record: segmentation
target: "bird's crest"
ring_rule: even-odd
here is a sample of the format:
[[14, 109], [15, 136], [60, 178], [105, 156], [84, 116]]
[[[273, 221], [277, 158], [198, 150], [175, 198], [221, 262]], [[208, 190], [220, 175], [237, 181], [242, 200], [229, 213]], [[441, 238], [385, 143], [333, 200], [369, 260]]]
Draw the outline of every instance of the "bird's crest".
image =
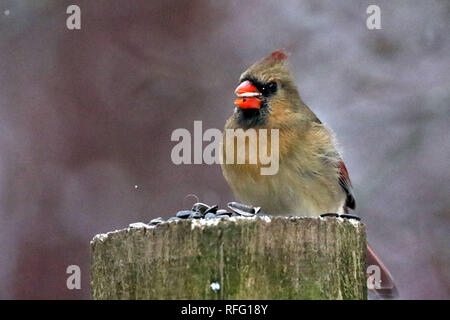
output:
[[288, 58], [288, 55], [282, 51], [280, 50], [278, 50], [273, 52], [265, 59], [270, 60], [282, 61], [285, 60]]

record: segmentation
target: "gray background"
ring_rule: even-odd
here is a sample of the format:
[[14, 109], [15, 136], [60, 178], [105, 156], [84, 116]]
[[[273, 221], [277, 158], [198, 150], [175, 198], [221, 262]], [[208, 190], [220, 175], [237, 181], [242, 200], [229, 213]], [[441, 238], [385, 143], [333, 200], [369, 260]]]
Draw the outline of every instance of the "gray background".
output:
[[[390, 268], [405, 299], [450, 298], [449, 260], [450, 104], [450, 1], [199, 1], [23, 1], [0, 0], [0, 298], [89, 298], [89, 240], [95, 235], [159, 216], [167, 217], [192, 204], [192, 198], [184, 199], [187, 194], [196, 194], [203, 202], [224, 204], [233, 198], [218, 165], [173, 165], [170, 158], [172, 131], [177, 128], [193, 129], [193, 120], [203, 120], [203, 128], [221, 128], [233, 109], [234, 90], [239, 74], [251, 63], [279, 48], [291, 52], [291, 64], [303, 99], [337, 134], [356, 193], [357, 210], [368, 226], [368, 238]], [[82, 31], [66, 30], [66, 7], [77, 3], [82, 9]], [[369, 4], [379, 4], [382, 12], [382, 30], [369, 31], [366, 27], [366, 9]], [[82, 268], [82, 290], [66, 289], [66, 266], [76, 264]]]

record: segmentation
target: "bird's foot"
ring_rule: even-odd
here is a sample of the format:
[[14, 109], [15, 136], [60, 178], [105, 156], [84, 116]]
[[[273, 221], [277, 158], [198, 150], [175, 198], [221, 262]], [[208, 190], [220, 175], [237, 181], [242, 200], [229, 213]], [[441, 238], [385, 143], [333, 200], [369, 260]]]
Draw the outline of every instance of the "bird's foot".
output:
[[359, 221], [362, 219], [359, 216], [351, 214], [344, 214], [340, 215], [341, 218], [348, 219], [353, 219]]
[[325, 214], [321, 214], [320, 217], [333, 217], [338, 218], [339, 216], [339, 214], [335, 213], [323, 213]]
[[336, 213], [324, 213], [326, 214], [321, 214], [320, 217], [331, 217], [338, 218], [338, 217], [346, 219], [351, 219], [359, 221], [362, 219], [359, 216], [351, 214], [344, 214], [340, 215]]

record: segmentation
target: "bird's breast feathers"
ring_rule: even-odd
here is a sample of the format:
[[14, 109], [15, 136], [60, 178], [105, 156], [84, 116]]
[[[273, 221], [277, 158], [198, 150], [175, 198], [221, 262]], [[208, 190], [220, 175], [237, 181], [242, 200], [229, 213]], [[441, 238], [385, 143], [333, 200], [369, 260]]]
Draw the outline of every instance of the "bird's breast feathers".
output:
[[[230, 148], [234, 148], [235, 155], [245, 153], [247, 162], [243, 164], [223, 164], [222, 169], [225, 177], [236, 197], [245, 203], [257, 206], [261, 206], [264, 211], [271, 214], [283, 214], [313, 216], [328, 212], [341, 212], [345, 201], [345, 193], [339, 184], [339, 168], [340, 156], [334, 144], [332, 134], [321, 124], [314, 124], [308, 128], [286, 127], [279, 129], [279, 168], [277, 173], [273, 175], [261, 175], [260, 167], [264, 167], [259, 158], [256, 164], [248, 164], [248, 153], [250, 140], [246, 140], [245, 144], [238, 144], [236, 139], [227, 139], [224, 133], [223, 152], [224, 156]], [[268, 145], [266, 150], [271, 150], [271, 141], [270, 136], [267, 140]], [[256, 143], [260, 144], [260, 138], [258, 134]], [[225, 128], [233, 126], [229, 122]]]

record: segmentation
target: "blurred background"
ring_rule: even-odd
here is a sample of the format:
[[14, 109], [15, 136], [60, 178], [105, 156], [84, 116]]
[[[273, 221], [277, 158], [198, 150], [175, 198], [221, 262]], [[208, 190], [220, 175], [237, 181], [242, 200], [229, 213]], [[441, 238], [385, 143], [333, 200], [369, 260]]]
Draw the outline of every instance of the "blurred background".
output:
[[[174, 165], [171, 160], [171, 132], [179, 127], [193, 131], [193, 120], [203, 120], [203, 128], [221, 128], [233, 110], [234, 90], [241, 72], [251, 64], [276, 49], [283, 49], [291, 53], [290, 62], [303, 99], [324, 122], [336, 132], [356, 192], [357, 212], [368, 226], [368, 238], [393, 273], [403, 299], [450, 299], [450, 129], [450, 1], [387, 1], [337, 0], [242, 1], [182, 0], [164, 1], [98, 0], [94, 1], [0, 0], [0, 299], [89, 299], [89, 242], [95, 234], [127, 227], [130, 223], [171, 216], [181, 209], [190, 207], [195, 200], [186, 196], [194, 193], [204, 203], [223, 205], [234, 199], [217, 165]], [[66, 267], [73, 264], [81, 266], [82, 290], [67, 290]], [[368, 30], [366, 8], [372, 4], [380, 5], [382, 30]], [[81, 30], [68, 30], [66, 9], [72, 3], [81, 7]]]

